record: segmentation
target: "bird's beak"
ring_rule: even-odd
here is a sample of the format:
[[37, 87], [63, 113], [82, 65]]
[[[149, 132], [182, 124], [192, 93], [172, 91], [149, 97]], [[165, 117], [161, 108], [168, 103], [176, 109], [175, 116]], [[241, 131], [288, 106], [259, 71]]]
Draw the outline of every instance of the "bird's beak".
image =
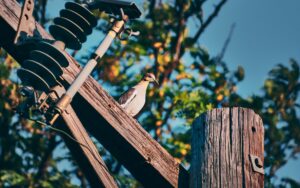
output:
[[159, 87], [159, 82], [155, 79], [154, 81]]

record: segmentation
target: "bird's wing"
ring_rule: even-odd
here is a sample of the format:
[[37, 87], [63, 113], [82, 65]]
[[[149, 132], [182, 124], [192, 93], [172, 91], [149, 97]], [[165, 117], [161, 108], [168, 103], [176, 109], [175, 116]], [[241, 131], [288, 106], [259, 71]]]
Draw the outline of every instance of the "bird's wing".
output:
[[137, 90], [134, 88], [132, 88], [123, 94], [121, 96], [118, 101], [120, 105], [124, 108], [125, 107], [135, 98], [137, 94]]

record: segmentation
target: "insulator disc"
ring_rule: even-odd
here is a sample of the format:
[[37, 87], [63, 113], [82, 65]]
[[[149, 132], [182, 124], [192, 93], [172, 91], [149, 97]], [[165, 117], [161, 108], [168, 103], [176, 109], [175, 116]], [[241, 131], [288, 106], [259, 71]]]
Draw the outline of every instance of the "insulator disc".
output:
[[18, 77], [20, 78], [23, 84], [23, 85], [32, 86], [34, 89], [42, 91], [47, 92], [49, 91], [50, 87], [45, 80], [38, 75], [31, 71], [23, 68], [19, 68], [17, 72]]
[[79, 14], [74, 11], [68, 9], [64, 9], [60, 11], [60, 16], [68, 19], [69, 20], [70, 20], [78, 25], [83, 29], [85, 33], [90, 34], [92, 31], [92, 27], [90, 23], [83, 17]]
[[97, 25], [97, 20], [96, 18], [90, 10], [81, 5], [77, 3], [71, 2], [67, 2], [65, 5], [66, 9], [68, 9], [72, 10], [77, 13], [84, 17], [90, 24], [93, 28], [94, 27]]
[[[28, 58], [30, 53], [32, 49], [35, 49], [36, 45], [36, 43], [39, 41], [33, 40], [28, 39], [28, 41], [27, 39], [24, 43], [23, 41], [22, 43], [15, 46], [16, 48], [16, 50], [21, 57], [25, 57], [23, 58], [26, 59]], [[21, 63], [22, 65], [22, 62]]]
[[49, 28], [49, 30], [52, 36], [57, 40], [63, 41], [66, 45], [66, 48], [69, 48], [75, 50], [79, 50], [81, 47], [81, 43], [77, 37], [69, 30], [66, 28], [59, 25], [51, 25]]
[[41, 51], [37, 50], [32, 50], [30, 54], [30, 59], [40, 63], [41, 64], [48, 68], [56, 77], [57, 78], [63, 74], [63, 70], [59, 63], [53, 58], [47, 54]]
[[57, 25], [59, 25], [63, 27], [69, 29], [67, 30], [72, 31], [73, 34], [79, 39], [81, 43], [84, 43], [85, 42], [87, 38], [86, 39], [86, 34], [84, 32], [82, 28], [75, 23], [68, 19], [63, 17], [58, 17], [54, 19], [54, 23]]
[[61, 65], [59, 66], [65, 67], [69, 66], [69, 64], [68, 60], [62, 52], [57, 48], [49, 43], [42, 41], [37, 44], [37, 49], [46, 53], [54, 59]]
[[31, 60], [25, 60], [22, 66], [26, 69], [31, 71], [35, 73], [45, 80], [50, 87], [52, 87], [56, 85], [58, 85], [58, 83], [55, 77], [52, 73], [51, 71], [41, 64], [35, 61]]

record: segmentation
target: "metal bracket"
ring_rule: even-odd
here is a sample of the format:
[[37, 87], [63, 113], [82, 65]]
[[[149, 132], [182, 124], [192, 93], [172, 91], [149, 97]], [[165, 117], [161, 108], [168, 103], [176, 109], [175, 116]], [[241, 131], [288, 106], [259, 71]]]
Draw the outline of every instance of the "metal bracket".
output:
[[35, 24], [35, 20], [33, 16], [32, 16], [34, 8], [34, 0], [25, 0], [22, 8], [20, 20], [19, 22], [17, 31], [16, 36], [14, 40], [14, 44], [16, 44], [20, 42], [22, 42], [23, 39], [28, 37], [29, 36], [33, 36], [34, 31], [36, 27]]
[[250, 157], [251, 164], [253, 171], [257, 172], [261, 174], [264, 174], [264, 171], [263, 164], [260, 158], [257, 156], [249, 154], [249, 159]]
[[[129, 19], [128, 15], [126, 15], [123, 9], [124, 8], [120, 8], [120, 13], [119, 18], [115, 17], [116, 16], [111, 16], [110, 22], [112, 25], [111, 30], [112, 30], [117, 33], [117, 37], [121, 40], [128, 40], [131, 36], [135, 36], [135, 37], [139, 36], [140, 32], [138, 31], [134, 31], [130, 28], [126, 28], [125, 25], [125, 24]], [[120, 26], [121, 24], [121, 28]]]
[[91, 2], [87, 4], [88, 8], [91, 10], [100, 9], [98, 10], [103, 11], [107, 13], [107, 14], [118, 15], [120, 14], [119, 10], [122, 8], [123, 9], [125, 14], [130, 18], [128, 19], [135, 19], [140, 17], [142, 13], [141, 12], [134, 2], [128, 2], [117, 0], [96, 0], [98, 1]]
[[[31, 112], [35, 112], [35, 114], [41, 115], [45, 115], [46, 119], [47, 119], [52, 116], [51, 111], [52, 113], [52, 107], [56, 105], [55, 104], [63, 95], [66, 91], [65, 91], [64, 87], [58, 85], [50, 89], [49, 93], [35, 91], [32, 87], [28, 86], [25, 86], [20, 89], [19, 92], [22, 96], [26, 97], [26, 100], [22, 101], [22, 103], [20, 103], [16, 109], [19, 114], [24, 117], [29, 118], [31, 113]], [[67, 108], [66, 107], [65, 111], [68, 115], [70, 113], [69, 110], [71, 109]]]

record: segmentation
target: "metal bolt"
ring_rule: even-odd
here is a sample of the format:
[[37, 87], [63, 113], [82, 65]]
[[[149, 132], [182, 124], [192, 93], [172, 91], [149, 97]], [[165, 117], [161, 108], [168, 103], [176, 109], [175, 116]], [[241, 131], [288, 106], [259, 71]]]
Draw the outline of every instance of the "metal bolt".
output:
[[249, 155], [251, 164], [253, 171], [257, 172], [261, 174], [264, 174], [263, 164], [261, 160], [258, 156], [252, 155], [251, 154]]
[[262, 168], [263, 167], [262, 162], [260, 159], [261, 158], [256, 157], [258, 158], [255, 158], [255, 163], [257, 167]]
[[109, 22], [112, 23], [115, 21], [115, 18], [110, 18]]

